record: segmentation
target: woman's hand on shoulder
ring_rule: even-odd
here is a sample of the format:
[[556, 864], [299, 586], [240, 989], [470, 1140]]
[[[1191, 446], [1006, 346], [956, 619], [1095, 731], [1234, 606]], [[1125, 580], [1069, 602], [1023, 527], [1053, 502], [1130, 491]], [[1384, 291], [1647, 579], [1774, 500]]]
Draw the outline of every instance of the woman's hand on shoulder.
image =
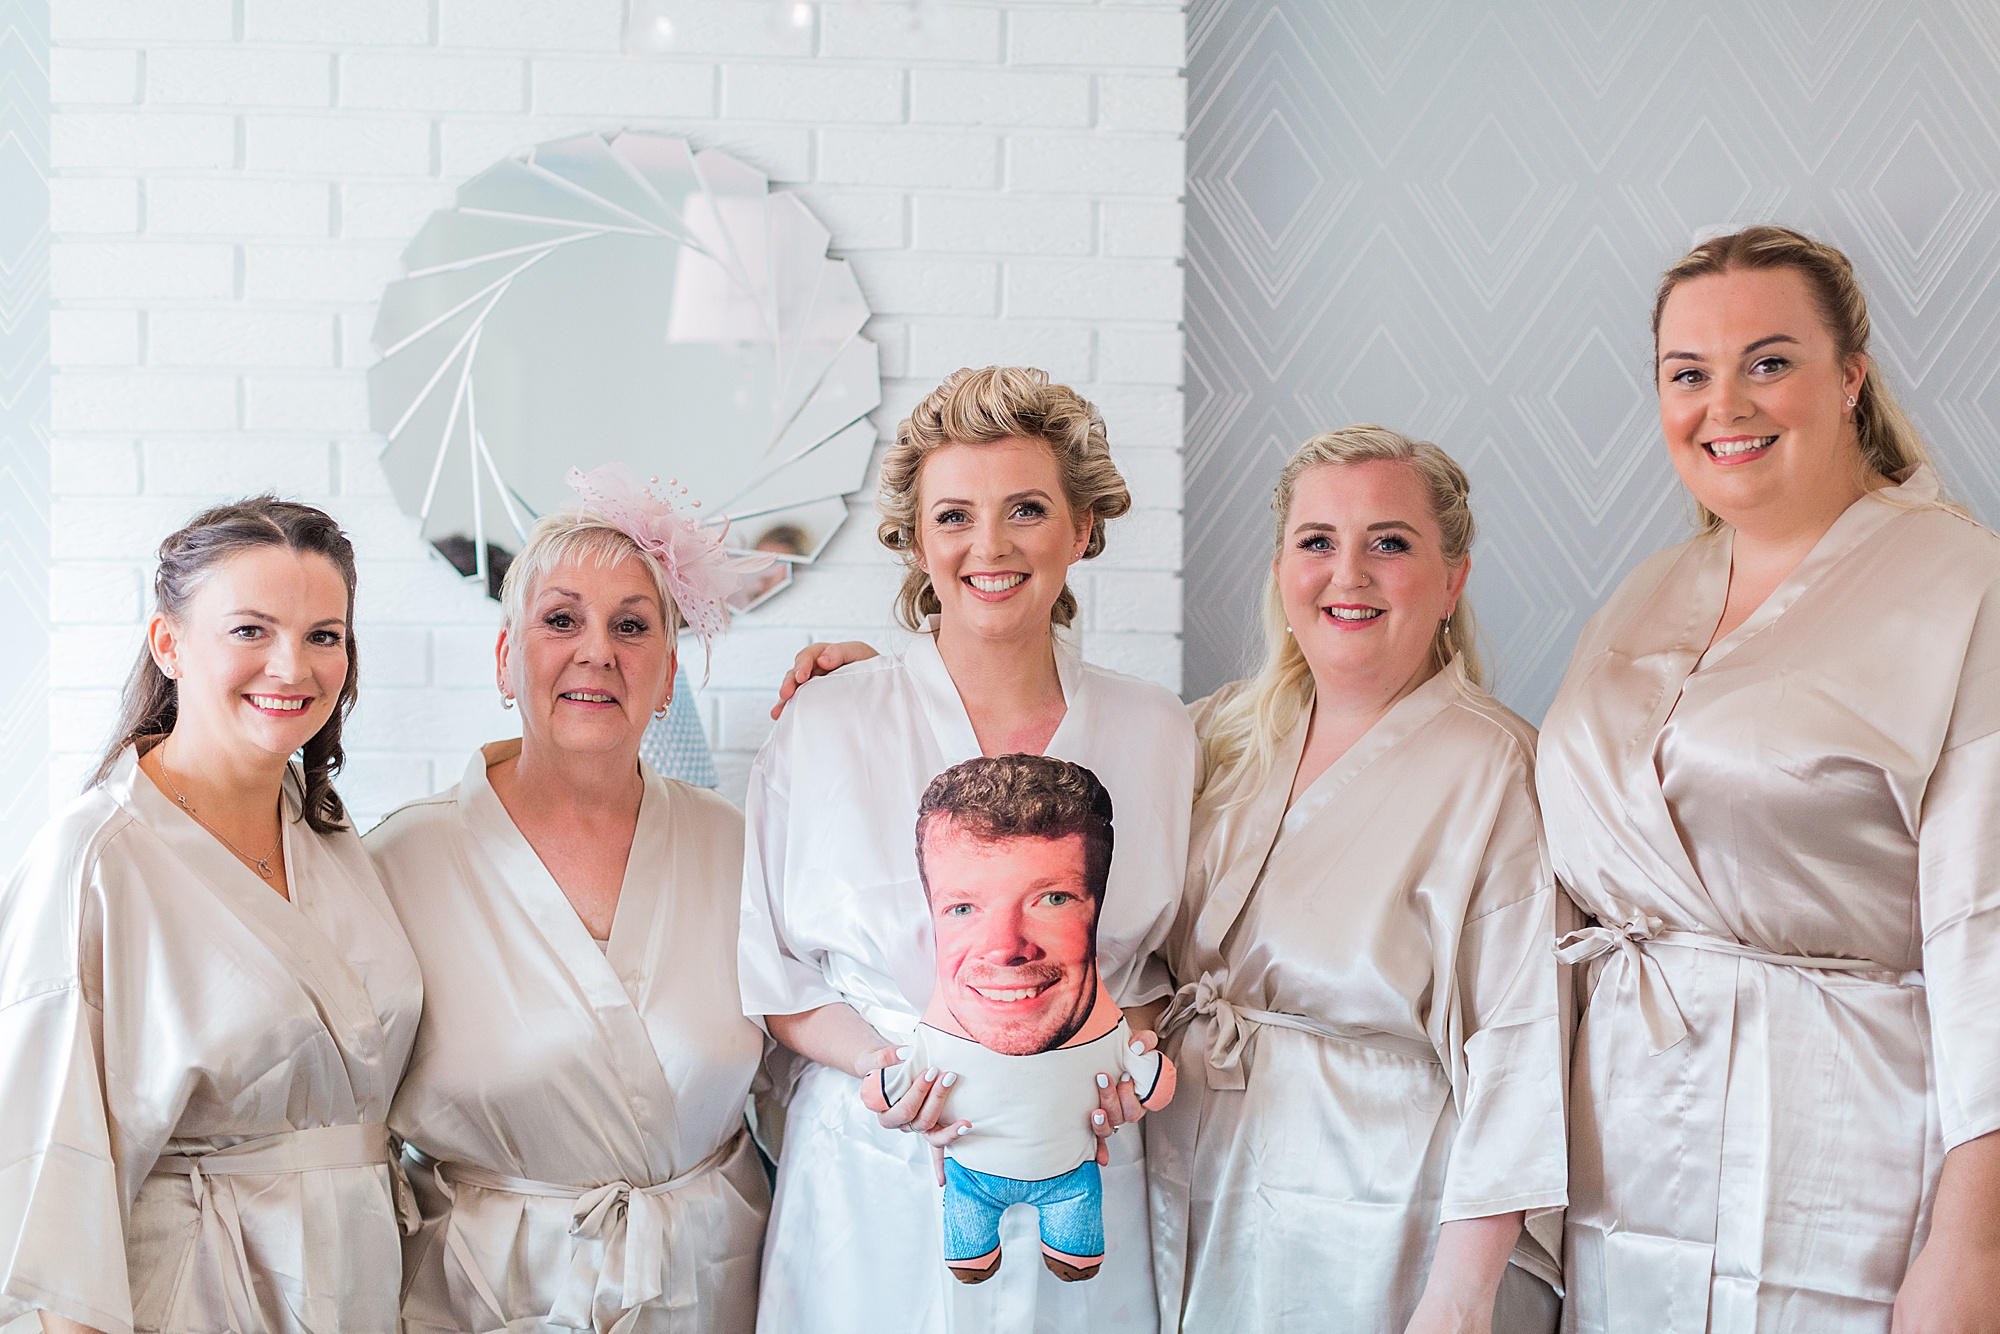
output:
[[842, 666], [880, 656], [873, 647], [860, 641], [846, 641], [838, 643], [816, 642], [799, 651], [793, 666], [781, 679], [779, 687], [779, 701], [771, 710], [771, 717], [776, 720], [801, 685], [817, 676], [828, 674]]

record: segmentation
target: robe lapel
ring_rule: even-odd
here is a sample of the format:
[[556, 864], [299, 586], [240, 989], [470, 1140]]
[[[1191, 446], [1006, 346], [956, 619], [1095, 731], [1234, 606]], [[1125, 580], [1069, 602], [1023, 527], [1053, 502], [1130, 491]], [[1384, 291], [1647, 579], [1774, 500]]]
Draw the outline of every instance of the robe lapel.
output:
[[1245, 805], [1236, 834], [1228, 838], [1222, 855], [1229, 870], [1210, 893], [1196, 921], [1195, 942], [1200, 957], [1220, 960], [1224, 942], [1262, 876], [1281, 837], [1314, 819], [1366, 768], [1437, 716], [1464, 687], [1463, 665], [1455, 661], [1396, 704], [1286, 808], [1309, 731], [1310, 715], [1302, 718], [1280, 748], [1262, 789]]
[[299, 902], [290, 902], [247, 867], [155, 785], [138, 766], [136, 749], [127, 750], [105, 786], [112, 796], [163, 843], [201, 885], [221, 901], [242, 924], [298, 980], [337, 1039], [350, 1072], [350, 1093], [358, 1112], [364, 1101], [362, 1088], [352, 1082], [356, 1068], [381, 1069], [388, 1038], [371, 996], [336, 946], [301, 905], [347, 889], [345, 873], [300, 818], [302, 787], [295, 771], [288, 771], [284, 780], [282, 834], [289, 889]]
[[[645, 939], [648, 918], [662, 900], [661, 884], [671, 884], [671, 870], [641, 855], [641, 849], [663, 845], [667, 837], [660, 832], [667, 819], [659, 782], [650, 772], [607, 949], [599, 949], [559, 886], [516, 825], [487, 780], [487, 766], [519, 752], [519, 740], [492, 743], [474, 754], [458, 789], [460, 808], [477, 848], [490, 861], [500, 881], [590, 1009], [626, 1090], [629, 1108], [658, 1168], [670, 1171], [671, 1142], [655, 1132], [674, 1123], [674, 1099], [645, 1023], [610, 954], [617, 951], [635, 977], [644, 974], [644, 963], [629, 967], [630, 941]], [[642, 920], [627, 923], [628, 914]]]
[[981, 750], [963, 702], [938, 652], [933, 621], [932, 633], [919, 635], [906, 652], [904, 662], [916, 684], [926, 717], [941, 752], [943, 762], [939, 770], [981, 755]]

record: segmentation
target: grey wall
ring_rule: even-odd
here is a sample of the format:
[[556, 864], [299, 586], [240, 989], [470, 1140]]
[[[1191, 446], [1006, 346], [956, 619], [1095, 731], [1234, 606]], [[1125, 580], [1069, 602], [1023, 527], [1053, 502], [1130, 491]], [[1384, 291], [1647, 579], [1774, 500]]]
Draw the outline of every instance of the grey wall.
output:
[[0, 876], [10, 869], [46, 814], [48, 783], [48, 577], [50, 493], [48, 319], [49, 208], [46, 179], [49, 134], [48, 7], [46, 0], [0, 0]]
[[1660, 444], [1649, 362], [1650, 295], [1659, 271], [1713, 225], [1777, 219], [1829, 239], [1853, 256], [1871, 299], [1878, 359], [1941, 457], [1948, 485], [1990, 523], [2000, 510], [2000, 295], [1995, 282], [2000, 224], [2000, 7], [1989, 0], [1766, 0], [1661, 4], [1653, 0], [1194, 0], [1190, 14], [1187, 354], [1186, 687], [1190, 699], [1244, 672], [1256, 656], [1255, 612], [1273, 540], [1268, 493], [1281, 459], [1317, 429], [1370, 419], [1436, 440], [1469, 468], [1481, 530], [1472, 588], [1507, 703], [1538, 721], [1584, 620], [1637, 559], [1687, 535], [1690, 513]]

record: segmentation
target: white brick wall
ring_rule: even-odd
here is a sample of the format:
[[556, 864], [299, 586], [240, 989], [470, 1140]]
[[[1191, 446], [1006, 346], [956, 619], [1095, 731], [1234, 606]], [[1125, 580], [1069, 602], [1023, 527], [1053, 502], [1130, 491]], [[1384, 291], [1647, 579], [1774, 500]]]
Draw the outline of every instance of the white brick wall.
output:
[[[55, 780], [65, 794], [102, 741], [145, 614], [150, 549], [201, 504], [266, 488], [328, 506], [351, 530], [363, 557], [357, 632], [364, 679], [343, 789], [365, 817], [456, 779], [470, 747], [510, 729], [492, 684], [493, 606], [428, 552], [386, 491], [367, 424], [365, 380], [374, 303], [408, 239], [460, 182], [510, 151], [575, 131], [641, 126], [732, 152], [799, 193], [830, 229], [870, 300], [886, 378], [882, 433], [943, 375], [965, 364], [1034, 363], [1075, 384], [1103, 408], [1138, 508], [1114, 527], [1107, 556], [1078, 572], [1085, 650], [1093, 659], [1177, 686], [1180, 619], [1180, 360], [1183, 13], [1175, 0], [971, 3], [826, 0], [804, 32], [771, 23], [761, 6], [729, 0], [677, 4], [676, 46], [664, 54], [621, 52], [621, 0], [52, 0], [55, 519]], [[719, 644], [702, 711], [732, 796], [766, 731], [770, 684], [797, 648], [817, 636], [886, 635], [894, 577], [864, 496], [819, 565]]]

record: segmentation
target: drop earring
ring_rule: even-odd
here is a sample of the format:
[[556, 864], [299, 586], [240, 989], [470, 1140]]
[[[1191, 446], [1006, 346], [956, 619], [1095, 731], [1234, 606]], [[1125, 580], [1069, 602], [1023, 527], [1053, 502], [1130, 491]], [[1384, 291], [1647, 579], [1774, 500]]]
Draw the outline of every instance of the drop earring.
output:
[[672, 699], [670, 695], [667, 700], [659, 708], [654, 711], [652, 716], [656, 719], [665, 719], [670, 712]]
[[514, 707], [514, 700], [512, 696], [502, 692], [502, 706], [503, 710], [512, 710]]

